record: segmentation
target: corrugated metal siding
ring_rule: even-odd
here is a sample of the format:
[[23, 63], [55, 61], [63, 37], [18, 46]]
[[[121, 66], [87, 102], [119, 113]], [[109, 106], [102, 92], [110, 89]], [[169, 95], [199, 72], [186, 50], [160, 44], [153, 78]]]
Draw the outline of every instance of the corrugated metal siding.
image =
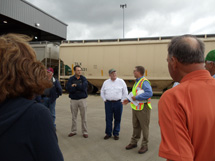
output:
[[[66, 39], [67, 30], [67, 26], [66, 24], [47, 14], [36, 7], [32, 5], [27, 2], [20, 0], [0, 0], [0, 13], [6, 16], [17, 20], [31, 26], [47, 32], [61, 37], [65, 39]], [[39, 27], [35, 27], [35, 23], [39, 23], [40, 25]]]

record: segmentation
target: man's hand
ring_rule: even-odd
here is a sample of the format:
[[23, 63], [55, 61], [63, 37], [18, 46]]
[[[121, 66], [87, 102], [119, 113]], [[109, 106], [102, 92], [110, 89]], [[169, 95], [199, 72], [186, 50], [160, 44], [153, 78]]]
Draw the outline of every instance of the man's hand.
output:
[[72, 87], [76, 87], [78, 85], [76, 84], [72, 84]]
[[130, 102], [126, 99], [124, 100], [123, 100], [122, 104], [125, 105], [126, 105]]
[[135, 101], [136, 100], [135, 96], [132, 96], [132, 100]]

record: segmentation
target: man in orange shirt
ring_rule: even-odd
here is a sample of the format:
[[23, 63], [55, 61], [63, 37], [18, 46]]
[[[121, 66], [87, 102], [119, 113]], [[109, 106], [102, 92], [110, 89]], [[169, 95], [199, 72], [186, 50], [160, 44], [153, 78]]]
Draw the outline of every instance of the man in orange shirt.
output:
[[159, 123], [161, 131], [161, 142], [159, 150], [159, 156], [173, 161], [215, 161], [215, 155], [214, 151], [215, 147], [215, 109], [214, 105], [215, 91], [215, 81], [208, 71], [204, 69], [204, 43], [192, 35], [186, 35], [173, 38], [168, 47], [168, 59], [167, 57], [169, 72], [174, 81], [180, 82], [180, 84], [164, 93], [161, 98], [158, 105], [159, 115]]

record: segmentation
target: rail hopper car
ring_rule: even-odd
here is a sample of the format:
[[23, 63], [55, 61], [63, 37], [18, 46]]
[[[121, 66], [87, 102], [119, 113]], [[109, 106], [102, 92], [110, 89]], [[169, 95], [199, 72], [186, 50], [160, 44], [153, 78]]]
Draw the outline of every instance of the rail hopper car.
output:
[[[172, 37], [152, 37], [150, 38], [121, 39], [95, 40], [67, 41], [63, 41], [60, 46], [59, 63], [59, 79], [62, 83], [64, 87], [66, 83], [70, 76], [74, 74], [73, 67], [76, 65], [80, 65], [82, 68], [82, 74], [88, 79], [89, 83], [89, 89], [95, 92], [100, 89], [104, 81], [109, 78], [108, 71], [110, 68], [116, 68], [118, 77], [124, 79], [128, 87], [132, 88], [135, 79], [133, 75], [134, 66], [141, 65], [145, 67], [145, 76], [150, 80], [154, 93], [161, 93], [172, 86], [173, 82], [169, 74], [166, 60], [167, 56], [167, 50], [168, 44]], [[215, 35], [197, 35], [205, 44], [205, 53], [208, 53], [210, 50], [215, 49]], [[71, 68], [71, 73], [66, 73], [65, 70], [66, 70], [65, 65]]]

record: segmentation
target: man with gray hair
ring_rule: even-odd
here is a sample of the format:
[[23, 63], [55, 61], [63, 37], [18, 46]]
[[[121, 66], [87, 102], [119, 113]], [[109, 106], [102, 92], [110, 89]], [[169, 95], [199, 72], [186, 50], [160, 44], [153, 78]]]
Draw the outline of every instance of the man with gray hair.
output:
[[[128, 96], [127, 86], [123, 79], [117, 78], [117, 74], [115, 69], [110, 69], [109, 72], [109, 76], [110, 78], [105, 81], [102, 86], [101, 91], [101, 96], [104, 101], [105, 105], [106, 126], [105, 134], [106, 132], [106, 134], [104, 138], [105, 140], [109, 139], [112, 135], [113, 134], [114, 135], [114, 139], [117, 140], [119, 139], [120, 125], [123, 108], [123, 107], [122, 103], [125, 98], [126, 100], [127, 94]], [[114, 119], [114, 128], [112, 127], [113, 117]]]
[[215, 138], [214, 140], [215, 132], [215, 110], [214, 106], [215, 90], [215, 81], [204, 67], [204, 43], [192, 35], [185, 35], [173, 38], [168, 47], [168, 55], [167, 59], [169, 72], [174, 81], [180, 82], [180, 84], [175, 87], [168, 90], [164, 93], [160, 99], [158, 106], [159, 118], [159, 123], [161, 131], [161, 138], [162, 138], [159, 150], [159, 156], [165, 158], [169, 161], [201, 161], [205, 160], [210, 161], [215, 161], [215, 155], [214, 151], [215, 147]]

